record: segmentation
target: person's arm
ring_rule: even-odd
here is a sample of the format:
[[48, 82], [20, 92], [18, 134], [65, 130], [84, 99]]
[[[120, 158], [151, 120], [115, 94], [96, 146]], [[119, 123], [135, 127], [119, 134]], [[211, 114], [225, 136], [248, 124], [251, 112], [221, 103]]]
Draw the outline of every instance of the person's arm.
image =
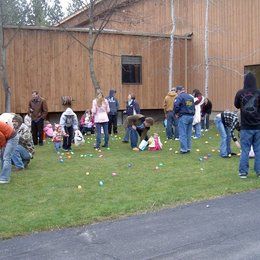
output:
[[108, 101], [105, 99], [106, 108], [104, 109], [106, 109], [106, 113], [109, 113], [110, 111], [110, 109]]
[[73, 128], [74, 130], [78, 130], [78, 119], [76, 115], [76, 113], [73, 117]]
[[174, 110], [176, 115], [179, 116], [181, 102], [181, 98], [179, 97], [178, 96], [175, 100], [174, 105]]
[[230, 131], [231, 136], [233, 141], [236, 142], [237, 140], [236, 135], [235, 137], [234, 132], [236, 128], [239, 124], [238, 118], [236, 117], [234, 117], [232, 123]]
[[91, 111], [93, 115], [95, 115], [97, 111], [96, 102], [94, 99], [92, 102], [92, 107]]
[[45, 119], [46, 119], [48, 112], [48, 110], [47, 103], [45, 99], [43, 99], [42, 106], [42, 110], [43, 110], [42, 114], [42, 118]]
[[235, 97], [234, 102], [234, 106], [238, 109], [242, 108], [241, 107], [240, 96], [240, 92], [238, 92]]

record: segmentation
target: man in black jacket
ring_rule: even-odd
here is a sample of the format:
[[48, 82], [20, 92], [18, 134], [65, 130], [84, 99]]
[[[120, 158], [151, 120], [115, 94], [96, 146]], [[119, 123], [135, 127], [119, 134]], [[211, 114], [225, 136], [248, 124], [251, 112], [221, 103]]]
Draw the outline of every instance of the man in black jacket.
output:
[[254, 169], [258, 177], [260, 177], [260, 90], [257, 89], [255, 76], [250, 72], [245, 75], [244, 82], [244, 88], [238, 91], [235, 97], [234, 104], [236, 108], [240, 109], [241, 113], [241, 130], [240, 135], [242, 152], [241, 154], [239, 168], [239, 176], [242, 178], [247, 178], [248, 173], [249, 169], [249, 152], [252, 145], [255, 153], [255, 160]]

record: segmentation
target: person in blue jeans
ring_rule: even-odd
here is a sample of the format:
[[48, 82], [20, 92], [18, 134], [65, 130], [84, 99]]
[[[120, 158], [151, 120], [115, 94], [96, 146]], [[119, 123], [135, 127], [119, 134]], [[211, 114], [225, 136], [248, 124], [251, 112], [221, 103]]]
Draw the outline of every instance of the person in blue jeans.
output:
[[15, 131], [16, 130], [17, 134], [19, 137], [18, 145], [17, 145], [13, 155], [12, 158], [12, 163], [13, 163], [15, 167], [15, 171], [24, 170], [22, 169], [26, 168], [30, 161], [33, 157], [34, 151], [34, 146], [31, 132], [29, 128], [23, 123], [23, 118], [19, 115], [15, 115], [12, 120]]
[[260, 91], [257, 87], [256, 83], [256, 79], [253, 73], [250, 72], [245, 75], [244, 80], [244, 87], [236, 93], [234, 104], [236, 108], [240, 109], [241, 115], [241, 129], [240, 134], [241, 150], [242, 150], [240, 158], [239, 169], [239, 174], [240, 178], [247, 178], [249, 171], [249, 154], [251, 146], [253, 146], [254, 153], [255, 153], [254, 170], [257, 176], [260, 177]]
[[194, 100], [193, 96], [185, 92], [185, 88], [182, 86], [177, 86], [176, 90], [178, 95], [176, 99], [175, 98], [174, 107], [175, 115], [177, 116], [179, 120], [178, 125], [179, 130], [180, 152], [180, 153], [185, 154], [190, 152], [191, 150], [191, 141], [192, 129], [193, 117], [195, 113], [195, 109]]
[[152, 126], [154, 122], [153, 118], [149, 117], [144, 117], [146, 116], [139, 114], [135, 114], [137, 115], [128, 116], [125, 123], [125, 127], [127, 127], [129, 131], [130, 135], [130, 141], [131, 147], [133, 150], [134, 151], [139, 151], [138, 147], [138, 136], [140, 136], [140, 141], [144, 140], [148, 141], [148, 139], [149, 139], [147, 134], [150, 128], [150, 126]]
[[[123, 113], [127, 115], [128, 116], [139, 114], [140, 114], [140, 107], [137, 101], [136, 100], [135, 95], [131, 93], [131, 94], [128, 95], [128, 100], [126, 102], [126, 109]], [[128, 143], [129, 141], [130, 132], [128, 127], [126, 127], [125, 130], [125, 135], [122, 141], [124, 143]]]
[[231, 151], [231, 147], [230, 142], [231, 144], [231, 138], [232, 138], [238, 148], [240, 148], [240, 145], [235, 135], [234, 134], [235, 129], [240, 132], [240, 126], [239, 121], [238, 114], [233, 112], [228, 111], [224, 111], [223, 113], [217, 114], [214, 120], [217, 129], [219, 133], [221, 138], [220, 147], [220, 156], [223, 158], [228, 158], [232, 155], [237, 155]]
[[18, 143], [19, 138], [17, 134], [13, 128], [5, 123], [6, 122], [0, 122], [0, 151], [1, 167], [0, 180], [0, 184], [6, 184], [10, 182], [11, 170], [11, 159], [16, 147]]

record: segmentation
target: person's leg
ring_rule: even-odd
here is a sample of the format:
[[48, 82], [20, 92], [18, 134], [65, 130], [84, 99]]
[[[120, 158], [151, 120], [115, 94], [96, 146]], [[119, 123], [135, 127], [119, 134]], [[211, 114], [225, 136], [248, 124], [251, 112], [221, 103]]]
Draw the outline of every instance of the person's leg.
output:
[[253, 130], [242, 130], [240, 131], [240, 135], [241, 153], [239, 167], [239, 175], [241, 176], [245, 176], [248, 174], [249, 166], [249, 154], [251, 147], [253, 139]]
[[205, 116], [206, 126], [206, 130], [209, 130], [209, 122], [210, 114], [206, 114]]
[[113, 132], [114, 134], [118, 134], [117, 125], [117, 114], [115, 115], [113, 115]]
[[179, 125], [178, 123], [179, 131], [180, 147], [180, 151], [183, 152], [187, 152], [187, 131], [186, 116], [184, 115], [179, 118]]
[[192, 135], [192, 126], [193, 118], [191, 115], [190, 118], [187, 122], [187, 131], [186, 129], [187, 133], [186, 131], [187, 135], [187, 151], [191, 151], [192, 137], [191, 139]]
[[12, 161], [17, 169], [21, 169], [25, 168], [24, 165], [24, 161], [27, 161], [31, 159], [31, 157], [29, 153], [23, 146], [19, 145], [17, 145], [12, 157]]
[[168, 139], [172, 139], [173, 137], [173, 113], [174, 112], [170, 111], [168, 112], [167, 112], [166, 116], [167, 122], [166, 131], [166, 135]]
[[37, 123], [34, 121], [32, 121], [31, 124], [31, 128], [33, 141], [34, 145], [37, 145], [38, 143], [38, 138]]
[[96, 123], [96, 143], [95, 148], [99, 149], [100, 148], [101, 138], [101, 124], [100, 123]]
[[64, 130], [66, 134], [67, 135], [63, 137], [63, 142], [62, 147], [64, 150], [68, 150], [68, 146], [69, 138], [68, 133], [68, 129], [65, 125]]
[[215, 124], [218, 131], [220, 135], [221, 140], [220, 145], [220, 156], [222, 157], [226, 157], [228, 156], [226, 144], [226, 140], [227, 136], [224, 125], [223, 124], [221, 118], [216, 117], [215, 120]]
[[102, 123], [104, 134], [104, 146], [103, 144], [104, 147], [108, 147], [109, 136], [108, 129], [108, 122], [104, 122], [106, 123]]
[[39, 137], [39, 145], [43, 145], [43, 135], [44, 121], [45, 120], [41, 119], [37, 122], [37, 129]]
[[125, 129], [125, 135], [122, 141], [125, 142], [129, 142], [129, 138], [130, 132], [129, 134], [129, 129], [127, 126]]
[[252, 143], [255, 155], [254, 169], [257, 175], [260, 176], [260, 130], [254, 130], [253, 142]]
[[109, 120], [108, 125], [108, 132], [111, 136], [112, 131], [113, 117], [112, 115], [108, 115]]
[[205, 130], [205, 119], [206, 115], [205, 114], [202, 118], [201, 116], [201, 130]]
[[138, 134], [136, 130], [131, 127], [129, 127], [129, 131], [130, 137], [131, 148], [137, 148], [138, 138]]
[[227, 128], [225, 128], [226, 134], [226, 148], [228, 156], [230, 153], [231, 155], [231, 135], [230, 128], [225, 127]]
[[202, 124], [198, 123], [194, 125], [195, 132], [194, 136], [196, 137], [194, 138], [200, 138], [201, 136], [201, 125]]
[[19, 136], [17, 134], [16, 136], [8, 140], [6, 146], [4, 150], [1, 151], [3, 152], [2, 159], [2, 170], [0, 176], [0, 180], [3, 181], [9, 182], [10, 181], [11, 171], [11, 159], [15, 150], [19, 140]]
[[68, 127], [68, 135], [69, 133], [67, 148], [69, 150], [71, 150], [71, 147], [72, 141], [74, 137], [74, 133], [73, 126], [69, 126], [71, 127]]
[[178, 123], [179, 119], [174, 115], [173, 119], [174, 121], [174, 135], [175, 139], [179, 139], [179, 130]]

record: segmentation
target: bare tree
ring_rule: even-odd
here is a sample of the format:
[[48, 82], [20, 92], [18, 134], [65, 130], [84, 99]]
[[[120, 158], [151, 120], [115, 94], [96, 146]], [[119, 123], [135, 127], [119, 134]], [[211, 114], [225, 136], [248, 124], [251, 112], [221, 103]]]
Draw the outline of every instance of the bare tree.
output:
[[171, 0], [171, 12], [172, 28], [170, 38], [170, 48], [169, 65], [169, 77], [168, 84], [169, 90], [171, 90], [173, 86], [173, 82], [174, 78], [173, 79], [174, 71], [174, 36], [176, 28], [175, 18], [174, 7], [174, 0]]
[[0, 1], [0, 46], [1, 50], [0, 65], [0, 74], [3, 87], [5, 95], [5, 112], [11, 112], [11, 89], [8, 82], [8, 78], [6, 64], [6, 52], [7, 46], [5, 45], [4, 38], [4, 31], [3, 27], [4, 23], [3, 18], [4, 17], [3, 12], [3, 1]]

